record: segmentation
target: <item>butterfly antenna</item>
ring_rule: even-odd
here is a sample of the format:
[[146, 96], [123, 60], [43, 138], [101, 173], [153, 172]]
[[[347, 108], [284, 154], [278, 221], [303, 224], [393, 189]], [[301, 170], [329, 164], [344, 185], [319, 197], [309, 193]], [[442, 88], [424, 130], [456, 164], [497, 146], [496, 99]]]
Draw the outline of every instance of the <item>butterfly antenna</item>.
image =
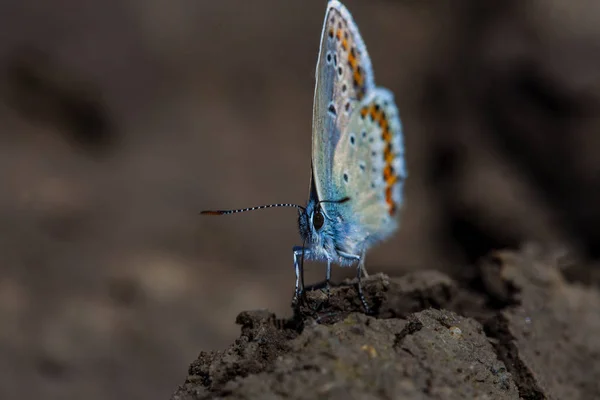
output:
[[248, 211], [252, 211], [262, 209], [278, 207], [293, 207], [298, 208], [305, 211], [305, 208], [299, 205], [290, 203], [280, 203], [276, 204], [264, 205], [252, 207], [240, 209], [226, 210], [205, 210], [200, 212], [201, 215], [223, 215], [239, 213]]

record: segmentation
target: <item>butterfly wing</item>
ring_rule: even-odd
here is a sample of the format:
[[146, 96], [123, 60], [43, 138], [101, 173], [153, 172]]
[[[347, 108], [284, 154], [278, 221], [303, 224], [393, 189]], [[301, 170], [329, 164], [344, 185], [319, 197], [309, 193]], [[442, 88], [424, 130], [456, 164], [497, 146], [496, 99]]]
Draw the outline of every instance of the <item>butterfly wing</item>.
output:
[[332, 176], [335, 150], [342, 135], [346, 131], [355, 108], [374, 87], [374, 79], [370, 59], [357, 27], [347, 9], [338, 1], [333, 0], [328, 3], [321, 39], [320, 49], [316, 69], [316, 82], [313, 111], [312, 158], [313, 177], [317, 195], [320, 200], [340, 200], [340, 187], [331, 184], [333, 180]]
[[359, 235], [364, 235], [370, 241], [377, 241], [385, 238], [396, 229], [399, 211], [402, 200], [403, 185], [407, 174], [404, 159], [404, 147], [401, 123], [392, 93], [385, 88], [375, 88], [364, 97], [352, 114], [346, 127], [341, 133], [333, 158], [332, 186], [340, 188], [340, 195], [350, 197], [350, 201], [337, 207], [343, 219], [352, 219], [360, 230]]

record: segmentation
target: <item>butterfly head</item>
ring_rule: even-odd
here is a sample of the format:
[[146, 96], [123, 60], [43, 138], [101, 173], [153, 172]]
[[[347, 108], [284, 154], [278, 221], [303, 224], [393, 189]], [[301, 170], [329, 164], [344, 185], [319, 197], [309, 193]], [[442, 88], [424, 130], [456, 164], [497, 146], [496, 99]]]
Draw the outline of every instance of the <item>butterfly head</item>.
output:
[[311, 201], [304, 210], [299, 210], [298, 222], [301, 238], [306, 243], [315, 244], [319, 242], [320, 235], [329, 228], [326, 222], [324, 213], [319, 203]]
[[311, 199], [305, 209], [300, 209], [298, 220], [300, 234], [304, 242], [313, 249], [326, 247], [327, 239], [334, 237], [334, 222], [330, 216], [329, 217], [321, 205], [324, 203], [332, 203], [341, 204], [350, 200], [349, 196], [338, 200], [328, 200], [318, 201]]

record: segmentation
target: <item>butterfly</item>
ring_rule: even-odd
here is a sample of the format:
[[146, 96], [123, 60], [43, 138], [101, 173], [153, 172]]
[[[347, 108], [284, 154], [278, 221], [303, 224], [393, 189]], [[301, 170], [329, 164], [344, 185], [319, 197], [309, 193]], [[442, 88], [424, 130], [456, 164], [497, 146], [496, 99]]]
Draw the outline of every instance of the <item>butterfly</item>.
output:
[[274, 207], [295, 207], [299, 209], [298, 223], [303, 245], [292, 248], [296, 278], [294, 304], [298, 304], [304, 293], [303, 262], [309, 260], [327, 262], [326, 287], [329, 288], [332, 264], [347, 266], [357, 265], [358, 294], [365, 310], [370, 311], [361, 287], [361, 276], [368, 276], [365, 266], [366, 253], [373, 245], [386, 239], [398, 229], [400, 208], [403, 202], [403, 187], [407, 174], [404, 157], [404, 148], [402, 128], [393, 94], [387, 89], [375, 86], [373, 69], [365, 44], [349, 11], [338, 0], [330, 0], [327, 5], [316, 69], [316, 81], [313, 110], [311, 176], [308, 201], [305, 207], [292, 203], [273, 204], [234, 210], [203, 211], [202, 214], [221, 215]]

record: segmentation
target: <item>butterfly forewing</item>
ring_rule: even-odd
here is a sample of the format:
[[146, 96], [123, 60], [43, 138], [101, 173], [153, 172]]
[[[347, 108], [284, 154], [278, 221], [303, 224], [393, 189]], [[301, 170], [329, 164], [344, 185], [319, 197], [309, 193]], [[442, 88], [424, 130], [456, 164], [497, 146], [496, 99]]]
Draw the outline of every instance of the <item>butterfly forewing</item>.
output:
[[334, 199], [338, 197], [337, 188], [329, 184], [332, 179], [333, 162], [335, 150], [340, 138], [347, 129], [352, 114], [358, 105], [374, 88], [374, 78], [368, 53], [356, 25], [347, 9], [337, 1], [330, 1], [327, 8], [322, 35], [316, 71], [316, 82], [313, 113], [313, 131], [312, 156], [313, 174], [319, 199]]

